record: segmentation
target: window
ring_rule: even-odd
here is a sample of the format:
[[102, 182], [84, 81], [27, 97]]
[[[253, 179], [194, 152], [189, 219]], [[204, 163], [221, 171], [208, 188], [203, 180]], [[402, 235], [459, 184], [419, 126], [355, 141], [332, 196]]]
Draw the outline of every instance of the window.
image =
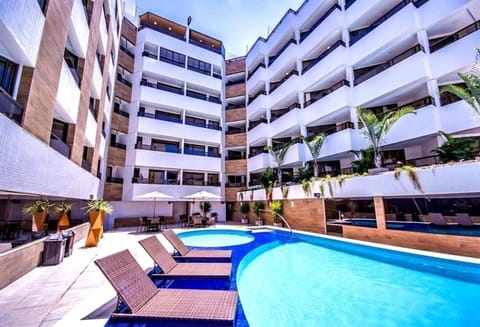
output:
[[190, 70], [192, 70], [203, 74], [210, 75], [211, 69], [211, 64], [204, 62], [194, 58], [189, 57], [188, 60], [188, 64], [187, 68]]
[[185, 124], [193, 126], [204, 127], [205, 127], [206, 123], [206, 120], [198, 118], [192, 117], [187, 116], [185, 119]]
[[204, 174], [202, 173], [194, 173], [184, 172], [183, 175], [183, 184], [186, 185], [204, 185]]
[[207, 176], [207, 184], [210, 186], [220, 186], [219, 179], [219, 175], [217, 174], [210, 174], [210, 172]]
[[184, 147], [184, 154], [189, 154], [194, 155], [205, 156], [205, 147], [201, 145], [189, 144], [185, 144]]
[[0, 87], [5, 90], [8, 94], [12, 95], [14, 87], [17, 68], [16, 64], [0, 56]]
[[182, 67], [185, 67], [185, 55], [178, 53], [174, 51], [163, 48], [160, 48], [160, 61], [162, 61], [175, 65]]

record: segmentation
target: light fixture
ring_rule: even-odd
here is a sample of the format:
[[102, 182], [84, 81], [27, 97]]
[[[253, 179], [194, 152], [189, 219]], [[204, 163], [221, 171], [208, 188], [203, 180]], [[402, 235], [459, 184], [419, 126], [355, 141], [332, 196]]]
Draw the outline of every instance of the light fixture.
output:
[[155, 21], [152, 23], [155, 25], [157, 25], [157, 22]]
[[200, 39], [199, 42], [202, 43], [203, 43], [203, 40]]
[[171, 31], [173, 29], [170, 27], [168, 27], [168, 30]]

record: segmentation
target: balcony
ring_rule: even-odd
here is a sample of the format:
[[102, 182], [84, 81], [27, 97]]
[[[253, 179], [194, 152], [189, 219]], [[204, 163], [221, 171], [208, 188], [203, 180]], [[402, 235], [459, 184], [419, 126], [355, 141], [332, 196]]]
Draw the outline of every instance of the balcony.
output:
[[[294, 108], [287, 111], [287, 112], [275, 119], [271, 121], [270, 125], [270, 129], [272, 132], [272, 137], [277, 137], [283, 134], [288, 131], [291, 131], [296, 129], [300, 130], [300, 124], [301, 114], [300, 116], [301, 110], [298, 108]], [[273, 110], [272, 113], [273, 115]]]
[[273, 82], [270, 83], [270, 94], [271, 94], [286, 81], [293, 75], [299, 76], [298, 75], [298, 71], [294, 69], [292, 70], [286, 74], [285, 75], [281, 80]]
[[337, 13], [341, 13], [341, 7], [337, 4], [335, 4], [324, 14], [311, 26], [308, 30], [301, 32], [300, 39], [300, 43], [301, 43], [310, 35], [316, 30], [318, 26], [324, 22], [333, 12], [337, 11]]
[[415, 6], [419, 9], [417, 11], [421, 25], [425, 27], [427, 30], [432, 26], [445, 20], [451, 18], [451, 16], [456, 14], [458, 10], [462, 10], [462, 7], [472, 1], [470, 0], [442, 1], [431, 1], [419, 0], [414, 2]]
[[221, 171], [221, 159], [217, 157], [201, 155], [193, 157], [192, 156], [179, 153], [178, 147], [175, 152], [173, 148], [168, 151], [161, 150], [150, 145], [140, 145], [142, 144], [136, 146], [135, 157], [135, 166], [157, 167], [161, 166], [163, 168], [176, 170], [181, 169], [185, 169], [187, 170], [192, 169], [192, 160], [195, 160], [195, 170], [206, 171]]
[[[409, 85], [422, 84], [429, 78], [426, 71], [424, 60], [424, 53], [415, 49], [410, 49], [401, 55], [367, 73], [365, 77], [363, 76], [355, 80], [356, 88], [354, 89], [356, 102], [358, 104], [366, 103], [374, 99]], [[361, 81], [359, 85], [359, 80]]]
[[70, 69], [65, 61], [62, 64], [62, 69], [60, 74], [60, 78], [58, 86], [58, 90], [56, 96], [56, 111], [59, 116], [64, 121], [73, 122], [77, 122], [79, 104], [80, 98], [80, 90], [75, 80], [70, 71]]
[[269, 103], [271, 107], [275, 107], [279, 105], [283, 101], [293, 98], [298, 99], [297, 94], [299, 86], [299, 78], [297, 74], [292, 74], [277, 87], [275, 89], [273, 93], [270, 93], [269, 97], [270, 103]]
[[[10, 2], [2, 1], [2, 10], [0, 10], [0, 20], [2, 23], [0, 43], [0, 47], [4, 51], [8, 48], [8, 56], [14, 61], [34, 68], [36, 64], [45, 23], [45, 18], [37, 1], [14, 1]], [[28, 17], [28, 21], [24, 21], [24, 17]]]
[[299, 166], [304, 161], [304, 157], [305, 149], [304, 150], [305, 145], [301, 142], [297, 143], [292, 144], [285, 155], [284, 160], [282, 166], [291, 166], [289, 167], [295, 166]]
[[342, 81], [331, 87], [341, 86], [323, 96], [319, 95], [317, 99], [311, 99], [307, 101], [305, 105], [304, 116], [304, 123], [308, 125], [312, 124], [336, 112], [349, 106], [350, 96], [349, 98], [350, 89], [347, 81]]
[[270, 124], [266, 124], [265, 120], [255, 125], [255, 127], [251, 127], [252, 125], [251, 123], [250, 126], [249, 132], [247, 135], [247, 144], [255, 144], [264, 142], [270, 135]]
[[132, 89], [131, 84], [130, 82], [126, 83], [122, 80], [121, 81], [117, 79], [115, 83], [115, 96], [129, 103], [131, 102]]
[[[352, 63], [356, 63], [364, 59], [390, 44], [394, 44], [397, 40], [401, 40], [410, 35], [415, 35], [417, 28], [415, 20], [415, 7], [409, 4], [410, 0], [401, 2], [379, 20], [355, 36], [350, 41]], [[381, 25], [381, 28], [375, 28]], [[355, 47], [353, 45], [358, 43]]]
[[[271, 73], [269, 74], [274, 75], [280, 70], [288, 63], [292, 61], [292, 57], [296, 50], [296, 40], [292, 38], [277, 52], [277, 54], [268, 58], [269, 63], [268, 64]], [[281, 57], [283, 59], [278, 59]], [[274, 63], [277, 62], [277, 64]]]
[[480, 126], [478, 116], [468, 104], [464, 101], [448, 101], [448, 103], [444, 101], [441, 108], [439, 108], [438, 113], [440, 120], [440, 125], [438, 129], [450, 134], [473, 129], [478, 129]]
[[70, 26], [74, 28], [69, 28], [68, 37], [70, 42], [75, 50], [83, 59], [86, 55], [88, 44], [89, 28], [87, 20], [87, 14], [85, 8], [80, 0], [75, 0], [77, 1], [73, 1], [72, 11], [70, 17]]
[[268, 167], [270, 167], [270, 155], [267, 153], [260, 153], [254, 156], [250, 157], [249, 157], [247, 166], [248, 172], [255, 172], [262, 171]]
[[480, 37], [480, 21], [475, 22], [477, 23], [472, 24], [453, 34], [439, 40], [430, 41], [430, 48], [432, 52], [430, 56], [432, 75], [436, 78], [452, 73], [460, 72], [463, 67], [471, 65], [475, 60], [475, 55], [476, 53], [474, 49], [478, 47], [478, 40]]
[[23, 112], [23, 108], [7, 93], [2, 89], [4, 88], [0, 88], [0, 112], [15, 122], [20, 125], [22, 120]]
[[122, 132], [123, 133], [128, 133], [129, 117], [128, 113], [116, 108], [114, 108], [114, 113], [111, 118], [111, 129]]
[[[326, 137], [322, 147], [321, 152], [319, 157], [324, 159], [329, 158], [336, 158], [347, 157], [351, 156], [351, 151], [358, 151], [361, 149], [366, 148], [367, 145], [363, 134], [360, 134], [359, 130], [354, 129], [349, 126], [345, 125], [346, 128], [342, 129], [334, 132], [330, 130], [330, 134]], [[338, 128], [335, 126], [335, 130]], [[307, 156], [307, 160], [309, 159]]]
[[257, 89], [259, 86], [263, 89], [266, 81], [266, 72], [265, 65], [262, 63], [257, 66], [257, 67], [252, 73], [248, 75], [247, 83], [246, 84], [246, 88], [249, 90]]
[[151, 135], [157, 135], [161, 133], [162, 136], [177, 138], [181, 135], [186, 137], [188, 136], [195, 135], [195, 139], [201, 142], [210, 143], [212, 142], [220, 144], [221, 142], [221, 136], [220, 127], [215, 125], [210, 125], [206, 123], [201, 124], [187, 123], [183, 124], [183, 121], [180, 119], [152, 114], [139, 112], [138, 115], [140, 117], [138, 121], [138, 132]]
[[309, 89], [318, 83], [320, 75], [324, 80], [341, 70], [344, 70], [344, 66], [347, 61], [348, 56], [348, 52], [344, 45], [343, 41], [339, 40], [331, 47], [314, 60], [310, 61], [304, 61], [304, 69], [302, 75], [303, 85], [305, 89]]
[[247, 107], [247, 118], [249, 118], [265, 110], [267, 106], [267, 98], [266, 93], [267, 92], [263, 91], [257, 94], [254, 98], [252, 98]]

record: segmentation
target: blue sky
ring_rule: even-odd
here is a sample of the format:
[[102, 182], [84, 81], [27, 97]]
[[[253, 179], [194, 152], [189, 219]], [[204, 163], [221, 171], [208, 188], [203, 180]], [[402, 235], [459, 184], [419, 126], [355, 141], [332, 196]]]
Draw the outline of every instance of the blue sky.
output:
[[137, 4], [139, 13], [149, 11], [181, 24], [186, 24], [187, 16], [192, 16], [192, 21], [190, 26], [194, 29], [223, 41], [227, 58], [246, 55], [246, 48], [250, 49], [258, 36], [267, 37], [267, 31], [273, 29], [289, 8], [297, 10], [304, 0], [137, 0]]

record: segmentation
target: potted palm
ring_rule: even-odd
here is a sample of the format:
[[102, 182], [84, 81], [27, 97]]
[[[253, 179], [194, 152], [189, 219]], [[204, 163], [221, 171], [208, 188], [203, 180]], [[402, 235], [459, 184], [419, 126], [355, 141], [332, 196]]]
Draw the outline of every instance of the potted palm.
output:
[[263, 202], [259, 201], [255, 201], [253, 205], [253, 211], [255, 212], [256, 216], [256, 220], [255, 222], [257, 226], [259, 226], [263, 225], [263, 219], [261, 219], [260, 215], [260, 211], [265, 208]]
[[282, 221], [279, 215], [281, 215], [282, 211], [282, 202], [278, 200], [274, 201], [273, 201], [271, 205], [271, 209], [273, 213], [273, 226], [277, 227], [281, 227], [283, 226]]
[[248, 211], [249, 213], [250, 208], [248, 202], [242, 202], [239, 209], [240, 209], [240, 211], [243, 215], [242, 220], [241, 218], [241, 223], [244, 224], [249, 224], [249, 220], [247, 216]]
[[25, 205], [21, 211], [25, 214], [32, 214], [32, 232], [38, 232], [36, 231], [42, 232], [46, 231], [47, 227], [45, 222], [49, 211], [53, 206], [52, 202], [51, 204], [48, 199], [41, 199], [34, 202], [31, 202]]
[[203, 212], [203, 216], [206, 217], [209, 212], [211, 211], [211, 207], [212, 207], [210, 202], [208, 201], [204, 201], [200, 203], [200, 208]]
[[73, 207], [73, 202], [64, 201], [63, 202], [57, 203], [54, 209], [59, 215], [59, 217], [57, 225], [57, 232], [61, 231], [62, 230], [67, 229], [70, 227], [69, 218], [69, 213]]
[[86, 247], [97, 246], [99, 239], [103, 237], [103, 225], [105, 213], [110, 213], [113, 211], [112, 207], [110, 203], [102, 199], [90, 200], [92, 201], [87, 202], [86, 211], [89, 217], [90, 227], [85, 245]]

